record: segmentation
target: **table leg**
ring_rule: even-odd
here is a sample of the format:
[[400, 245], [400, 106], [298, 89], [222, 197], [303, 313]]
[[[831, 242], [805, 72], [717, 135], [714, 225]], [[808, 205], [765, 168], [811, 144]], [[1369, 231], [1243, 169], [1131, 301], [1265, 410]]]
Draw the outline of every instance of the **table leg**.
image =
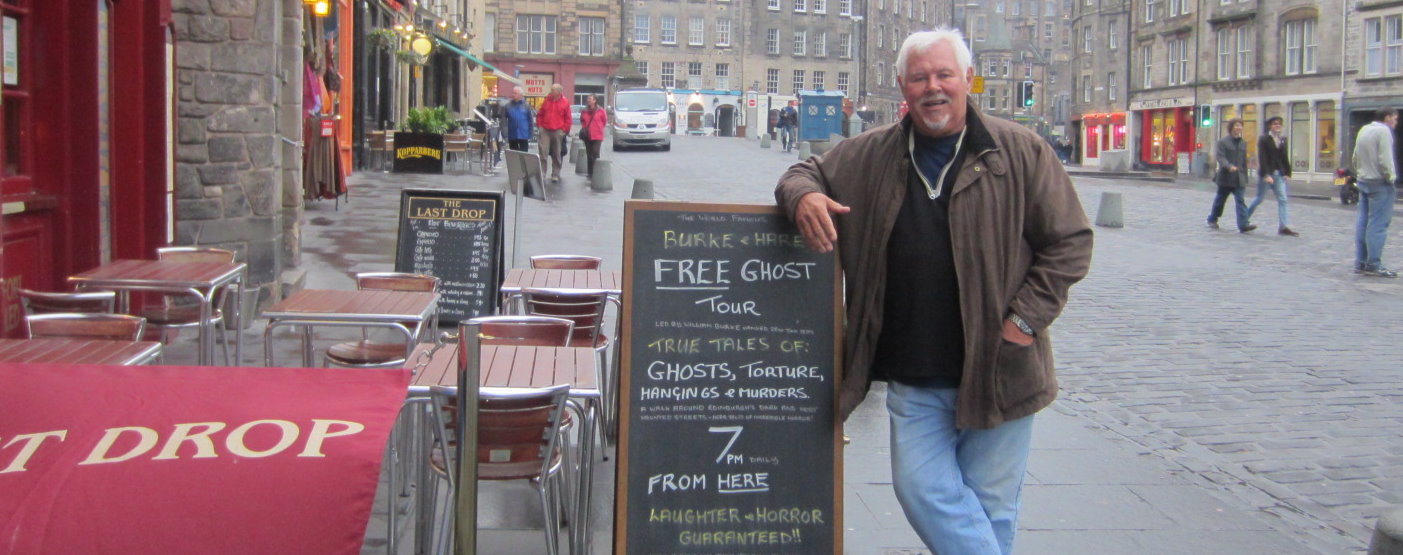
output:
[[586, 400], [587, 414], [581, 426], [581, 444], [579, 466], [579, 474], [577, 478], [577, 495], [574, 515], [575, 523], [570, 554], [588, 553], [590, 548], [590, 505], [592, 482], [594, 428], [599, 406], [598, 398]]
[[212, 305], [213, 289], [208, 295], [200, 294], [199, 346], [200, 350], [199, 359], [199, 365], [208, 365], [212, 363], [214, 353], [213, 326], [211, 321], [213, 309]]
[[302, 340], [303, 362], [303, 367], [308, 368], [313, 368], [312, 327], [313, 326], [307, 324], [302, 324]]
[[[242, 310], [243, 282], [242, 274], [235, 282], [233, 302], [233, 306], [230, 311], [230, 318], [233, 318], [235, 333], [235, 354], [233, 366], [241, 366], [242, 326], [243, 315]], [[231, 320], [225, 320], [226, 328]]]

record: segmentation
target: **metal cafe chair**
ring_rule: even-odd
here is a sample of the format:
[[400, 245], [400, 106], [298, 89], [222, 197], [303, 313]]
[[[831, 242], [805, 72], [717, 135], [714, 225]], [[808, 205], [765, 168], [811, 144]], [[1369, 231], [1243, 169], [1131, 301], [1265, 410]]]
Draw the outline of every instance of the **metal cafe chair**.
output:
[[109, 314], [114, 312], [117, 294], [113, 291], [88, 291], [71, 293], [43, 292], [20, 288], [19, 295], [25, 315], [53, 313], [82, 313]]
[[596, 355], [596, 379], [601, 393], [600, 430], [600, 436], [603, 440], [609, 431], [614, 429], [614, 418], [608, 408], [615, 402], [617, 381], [612, 369], [607, 363], [607, 353], [612, 345], [611, 339], [603, 330], [605, 324], [604, 313], [610, 299], [608, 291], [595, 289], [522, 288], [521, 293], [522, 305], [527, 315], [559, 317], [572, 320], [575, 324], [570, 346], [579, 347], [593, 347]]
[[145, 319], [137, 316], [112, 314], [49, 313], [26, 316], [26, 330], [29, 338], [54, 338], [58, 337], [131, 341], [139, 341], [146, 325]]
[[[362, 337], [360, 341], [338, 343], [328, 348], [323, 361], [328, 366], [358, 368], [380, 368], [401, 367], [406, 361], [406, 357], [412, 346], [402, 341], [387, 342], [371, 340], [366, 331], [362, 329]], [[371, 272], [356, 274], [358, 290], [376, 290], [430, 292], [438, 292], [439, 278], [427, 275], [395, 272]], [[426, 327], [431, 330], [437, 327], [436, 314]]]
[[550, 255], [538, 255], [530, 257], [530, 264], [532, 269], [563, 270], [597, 270], [601, 268], [602, 258], [583, 255], [552, 254]]
[[[559, 554], [560, 514], [565, 511], [570, 497], [564, 486], [565, 469], [569, 467], [568, 451], [562, 444], [565, 435], [562, 431], [570, 386], [564, 384], [544, 388], [508, 392], [485, 390], [479, 392], [476, 453], [468, 456], [477, 456], [478, 481], [526, 480], [534, 487], [541, 503], [548, 554]], [[431, 390], [433, 434], [428, 460], [433, 472], [448, 483], [451, 491], [458, 490], [456, 440], [459, 423], [458, 396], [456, 388], [435, 386]], [[447, 546], [451, 544], [455, 519], [454, 496], [449, 495], [447, 508], [439, 513], [437, 537]]]
[[[145, 318], [150, 331], [155, 332], [162, 342], [166, 341], [168, 331], [183, 328], [197, 328], [201, 326], [200, 305], [187, 295], [164, 294], [160, 303], [150, 304], [136, 311], [136, 315]], [[236, 257], [233, 251], [218, 248], [179, 246], [157, 249], [157, 260], [199, 263], [234, 263]], [[214, 293], [210, 318], [210, 323], [217, 331], [217, 337], [222, 346], [225, 364], [231, 364], [226, 313], [226, 305], [231, 299], [230, 291], [233, 286], [225, 286]]]

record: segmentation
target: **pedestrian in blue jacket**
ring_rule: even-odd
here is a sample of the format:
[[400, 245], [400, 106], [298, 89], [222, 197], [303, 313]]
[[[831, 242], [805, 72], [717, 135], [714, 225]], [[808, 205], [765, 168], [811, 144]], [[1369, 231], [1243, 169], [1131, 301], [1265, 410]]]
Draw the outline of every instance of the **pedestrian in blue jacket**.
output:
[[524, 101], [522, 88], [514, 87], [511, 94], [511, 100], [504, 109], [507, 131], [508, 149], [524, 152], [528, 151], [529, 142], [532, 136], [535, 123], [530, 105]]

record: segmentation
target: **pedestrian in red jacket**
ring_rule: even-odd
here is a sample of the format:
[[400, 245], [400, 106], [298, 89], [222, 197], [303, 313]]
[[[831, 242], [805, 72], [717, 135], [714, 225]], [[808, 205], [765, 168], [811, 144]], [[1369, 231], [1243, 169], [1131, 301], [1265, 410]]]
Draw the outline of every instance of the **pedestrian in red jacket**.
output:
[[569, 133], [571, 126], [571, 114], [569, 101], [563, 96], [563, 86], [557, 83], [552, 86], [550, 95], [548, 95], [538, 111], [537, 123], [542, 131], [539, 141], [543, 174], [549, 166], [552, 180], [559, 181], [563, 154], [562, 143]]

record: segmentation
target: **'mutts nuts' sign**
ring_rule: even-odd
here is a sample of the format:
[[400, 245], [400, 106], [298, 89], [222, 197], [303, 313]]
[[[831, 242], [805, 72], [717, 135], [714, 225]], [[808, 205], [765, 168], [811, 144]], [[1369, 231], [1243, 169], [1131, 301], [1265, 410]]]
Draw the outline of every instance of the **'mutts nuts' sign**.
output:
[[524, 95], [529, 96], [544, 96], [548, 95], [553, 84], [553, 75], [548, 73], [524, 73], [520, 75], [524, 85]]

